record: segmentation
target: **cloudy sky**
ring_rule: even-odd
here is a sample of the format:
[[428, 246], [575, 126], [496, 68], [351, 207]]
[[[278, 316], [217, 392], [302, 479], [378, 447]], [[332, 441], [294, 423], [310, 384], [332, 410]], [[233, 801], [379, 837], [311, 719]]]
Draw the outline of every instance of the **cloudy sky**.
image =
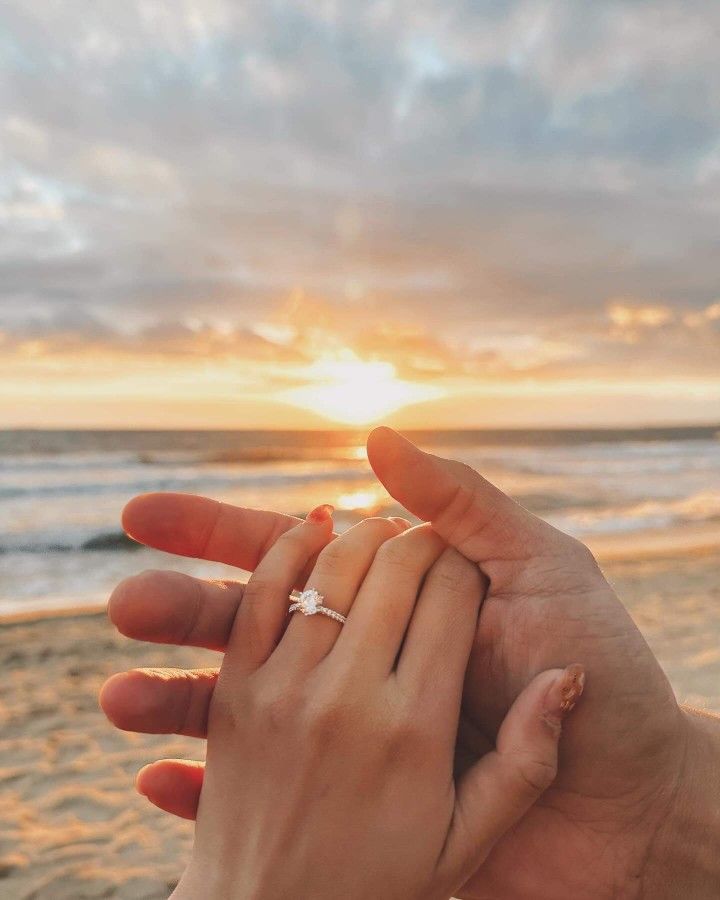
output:
[[[720, 420], [720, 5], [702, 0], [516, 0], [404, 0], [400, 2], [225, 0], [16, 0], [0, 6], [0, 422], [11, 425], [313, 426], [359, 402], [357, 421], [383, 416], [400, 425], [597, 424]], [[385, 406], [357, 400], [362, 387], [390, 398]]]

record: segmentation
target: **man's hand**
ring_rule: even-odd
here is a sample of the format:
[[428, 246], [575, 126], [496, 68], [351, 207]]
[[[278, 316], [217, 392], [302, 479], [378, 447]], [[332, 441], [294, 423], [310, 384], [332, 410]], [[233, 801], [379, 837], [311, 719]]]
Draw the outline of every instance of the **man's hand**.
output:
[[[463, 717], [458, 744], [459, 763], [468, 765], [494, 743], [500, 723], [524, 686], [541, 671], [578, 659], [588, 671], [588, 696], [567, 728], [558, 780], [514, 830], [498, 844], [482, 871], [468, 883], [461, 897], [546, 900], [677, 895], [671, 886], [665, 894], [657, 881], [668, 887], [666, 862], [658, 859], [660, 846], [666, 849], [668, 824], [688, 795], [689, 767], [695, 761], [696, 725], [680, 708], [657, 661], [585, 547], [528, 513], [466, 466], [426, 454], [390, 430], [381, 428], [369, 436], [368, 455], [375, 472], [392, 496], [480, 567], [488, 583], [466, 680]], [[163, 550], [253, 568], [279, 535], [297, 521], [291, 517], [231, 508], [204, 499], [174, 495], [151, 495], [133, 500], [125, 512], [125, 527], [134, 538]], [[110, 616], [121, 631], [135, 638], [224, 649], [242, 594], [242, 585], [208, 583], [169, 573], [153, 573], [123, 582], [111, 599]], [[204, 736], [213, 674], [151, 671], [114, 676], [101, 698], [106, 712], [119, 727], [148, 732], [176, 732]], [[199, 765], [163, 760], [142, 771], [138, 786], [156, 805], [192, 818], [203, 777]], [[685, 896], [714, 896], [699, 890]]]

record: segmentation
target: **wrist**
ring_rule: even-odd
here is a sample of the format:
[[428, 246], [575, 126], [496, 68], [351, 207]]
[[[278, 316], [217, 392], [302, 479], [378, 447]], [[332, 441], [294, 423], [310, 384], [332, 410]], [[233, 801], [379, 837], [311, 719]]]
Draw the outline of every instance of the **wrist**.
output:
[[720, 897], [720, 765], [720, 717], [686, 709], [683, 713], [686, 729], [686, 749], [683, 763], [668, 811], [651, 844], [643, 870], [641, 897], [657, 900], [682, 896], [690, 900]]

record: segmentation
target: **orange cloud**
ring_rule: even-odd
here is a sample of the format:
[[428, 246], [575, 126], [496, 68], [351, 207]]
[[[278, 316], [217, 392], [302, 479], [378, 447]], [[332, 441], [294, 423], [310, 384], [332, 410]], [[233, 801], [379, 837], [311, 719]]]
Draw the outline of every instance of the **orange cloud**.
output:
[[658, 328], [675, 320], [675, 312], [667, 306], [656, 304], [632, 304], [619, 299], [610, 303], [608, 309], [609, 318], [614, 325], [623, 330], [631, 330], [649, 328]]

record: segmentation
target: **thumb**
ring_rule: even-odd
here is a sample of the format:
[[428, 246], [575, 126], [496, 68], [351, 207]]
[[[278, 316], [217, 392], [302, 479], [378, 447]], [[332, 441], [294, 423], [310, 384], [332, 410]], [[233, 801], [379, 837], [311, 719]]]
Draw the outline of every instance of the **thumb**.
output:
[[558, 747], [563, 720], [573, 708], [583, 692], [585, 675], [582, 665], [574, 664], [564, 669], [548, 670], [535, 677], [514, 702], [499, 730], [495, 750], [487, 754], [464, 775], [457, 786], [454, 818], [446, 845], [444, 864], [448, 867], [449, 876], [455, 884], [464, 883], [484, 861], [497, 841], [519, 820], [553, 782], [557, 773]]
[[478, 563], [494, 559], [525, 559], [539, 553], [551, 535], [558, 535], [555, 529], [526, 510], [468, 466], [462, 463], [424, 452], [390, 428], [380, 427], [373, 430], [368, 439], [368, 458], [377, 477], [396, 500], [421, 519], [430, 522], [443, 539], [469, 559]]

